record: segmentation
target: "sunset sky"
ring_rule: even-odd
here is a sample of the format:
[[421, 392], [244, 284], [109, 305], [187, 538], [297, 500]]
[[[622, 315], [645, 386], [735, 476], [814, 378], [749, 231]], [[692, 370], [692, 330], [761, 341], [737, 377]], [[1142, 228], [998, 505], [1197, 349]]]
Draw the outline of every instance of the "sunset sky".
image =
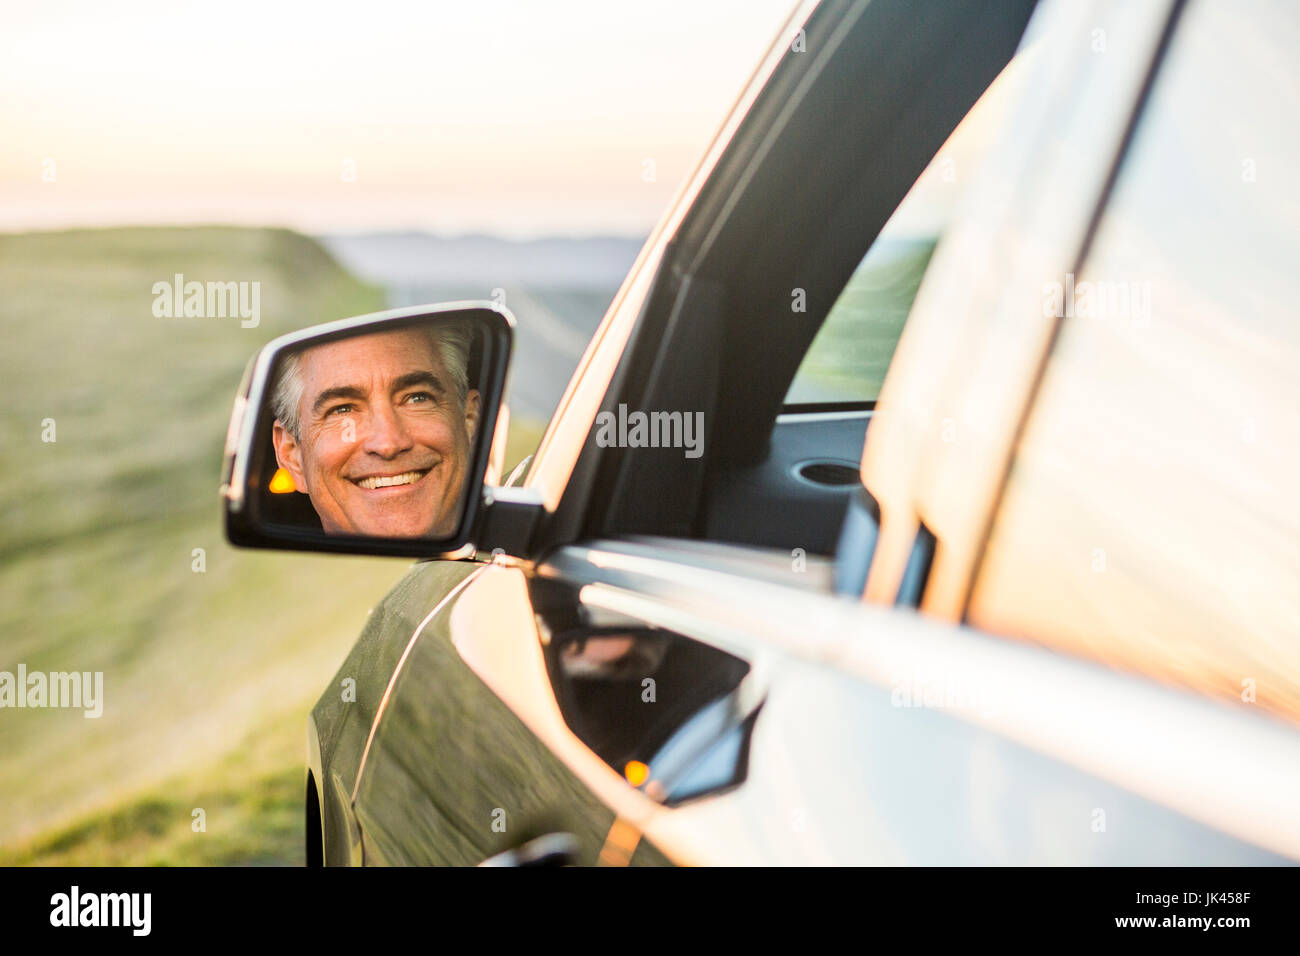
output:
[[640, 235], [648, 231], [693, 165], [792, 7], [794, 0], [657, 0], [653, 2], [396, 2], [282, 4], [245, 0], [206, 4], [151, 0], [109, 5], [89, 0], [49, 0], [5, 11], [0, 36], [0, 230], [163, 222], [279, 223], [312, 232], [415, 228], [444, 233], [489, 232], [512, 236], [607, 233]]

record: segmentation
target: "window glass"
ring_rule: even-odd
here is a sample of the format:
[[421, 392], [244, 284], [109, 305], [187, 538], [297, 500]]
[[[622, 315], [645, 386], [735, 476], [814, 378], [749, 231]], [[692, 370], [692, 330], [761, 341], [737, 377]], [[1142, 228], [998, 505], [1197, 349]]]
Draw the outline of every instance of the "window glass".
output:
[[1225, 699], [1300, 718], [1300, 417], [1300, 267], [1300, 139], [1294, 117], [1300, 114], [1300, 7], [1285, 3], [1219, 4], [1199, 2], [1185, 8], [1079, 276], [1052, 277], [1044, 286], [1044, 315], [1060, 316], [1061, 328], [1017, 453], [966, 613], [976, 626], [1031, 639]]
[[949, 221], [981, 155], [1005, 117], [1011, 103], [1024, 81], [1030, 47], [1022, 48], [974, 104], [890, 217], [839, 295], [802, 362], [785, 399], [786, 405], [875, 401], [938, 239]]

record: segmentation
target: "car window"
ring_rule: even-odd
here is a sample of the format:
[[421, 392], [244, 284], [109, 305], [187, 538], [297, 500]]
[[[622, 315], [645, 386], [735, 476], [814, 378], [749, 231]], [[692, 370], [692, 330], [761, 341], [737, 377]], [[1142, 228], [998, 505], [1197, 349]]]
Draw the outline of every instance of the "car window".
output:
[[1300, 718], [1300, 505], [1295, 493], [1300, 466], [1300, 325], [1295, 321], [1300, 292], [1300, 186], [1295, 167], [1300, 141], [1293, 118], [1300, 109], [1300, 7], [1262, 2], [1250, 16], [1225, 5], [1201, 2], [1186, 7], [1137, 126], [1080, 274], [1049, 278], [1043, 289], [1044, 317], [1060, 319], [1060, 329], [1018, 448], [966, 614], [980, 628], [1027, 638], [1224, 698]]
[[785, 405], [875, 402], [907, 317], [940, 236], [953, 217], [966, 184], [973, 180], [975, 167], [1023, 81], [1027, 50], [1022, 48], [983, 93], [913, 185], [864, 256], [835, 301], [795, 375], [785, 399]]

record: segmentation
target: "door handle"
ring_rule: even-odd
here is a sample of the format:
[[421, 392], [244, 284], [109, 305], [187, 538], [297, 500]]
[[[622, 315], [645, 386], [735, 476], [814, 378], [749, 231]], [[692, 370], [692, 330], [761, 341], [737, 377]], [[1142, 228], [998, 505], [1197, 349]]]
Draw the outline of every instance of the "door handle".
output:
[[491, 856], [478, 865], [485, 867], [544, 867], [577, 865], [579, 843], [575, 836], [566, 832], [554, 832], [531, 839], [513, 849]]

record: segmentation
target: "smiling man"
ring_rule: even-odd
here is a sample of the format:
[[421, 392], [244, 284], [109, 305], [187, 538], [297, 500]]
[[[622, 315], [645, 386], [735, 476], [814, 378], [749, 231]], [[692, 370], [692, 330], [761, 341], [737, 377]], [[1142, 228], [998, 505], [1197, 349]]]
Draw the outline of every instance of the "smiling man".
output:
[[298, 490], [308, 494], [326, 533], [392, 537], [447, 537], [455, 530], [480, 413], [480, 393], [468, 387], [467, 371], [470, 331], [457, 322], [371, 334], [313, 346], [289, 358], [282, 367], [273, 396], [273, 440], [279, 465], [289, 471]]

